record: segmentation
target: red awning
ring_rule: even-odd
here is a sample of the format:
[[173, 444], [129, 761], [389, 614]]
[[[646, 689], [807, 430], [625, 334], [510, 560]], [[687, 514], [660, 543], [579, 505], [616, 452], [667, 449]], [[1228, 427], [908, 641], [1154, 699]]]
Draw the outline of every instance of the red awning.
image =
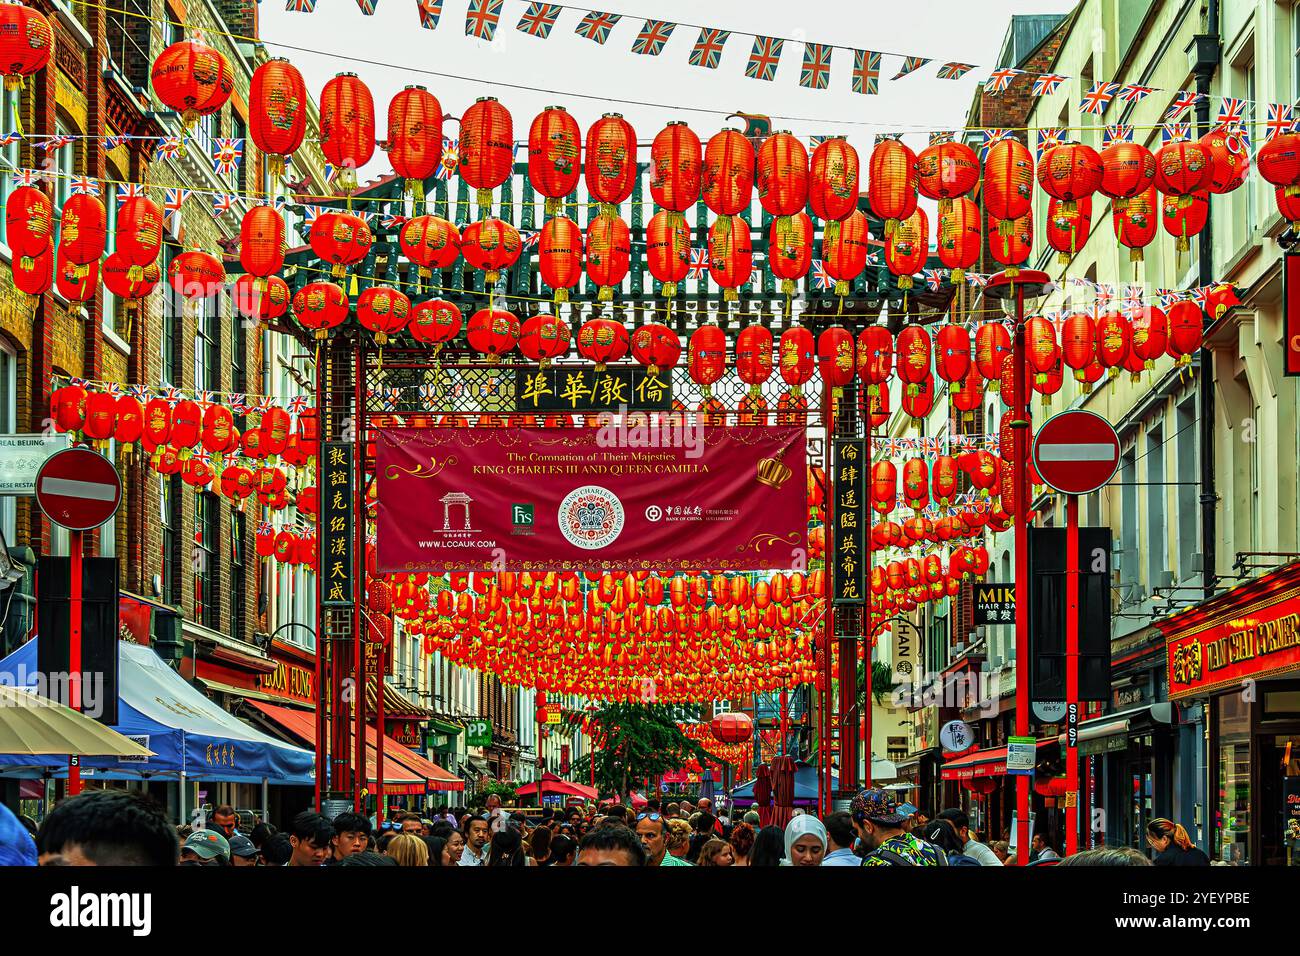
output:
[[516, 796], [536, 796], [539, 785], [543, 794], [555, 794], [569, 796], [577, 796], [593, 801], [598, 799], [598, 791], [591, 787], [566, 781], [547, 771], [538, 782], [528, 783], [516, 789]]
[[[987, 777], [1006, 775], [1007, 747], [999, 747], [972, 751], [941, 764], [941, 778], [945, 780], [969, 780]], [[1038, 749], [1057, 743], [1055, 737], [1037, 741]]]
[[[396, 795], [420, 795], [432, 790], [462, 790], [464, 785], [463, 781], [407, 748], [389, 739], [384, 742], [384, 791]], [[247, 699], [247, 703], [265, 716], [302, 745], [314, 750], [316, 743], [316, 719], [314, 711], [301, 710]], [[366, 775], [369, 786], [375, 786], [377, 779], [377, 751], [378, 737], [373, 727], [366, 727]]]

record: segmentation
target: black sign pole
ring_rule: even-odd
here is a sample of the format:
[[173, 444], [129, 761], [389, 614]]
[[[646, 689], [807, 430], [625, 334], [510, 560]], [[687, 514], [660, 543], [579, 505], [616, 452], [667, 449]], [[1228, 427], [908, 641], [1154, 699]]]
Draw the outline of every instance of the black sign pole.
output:
[[1079, 683], [1079, 529], [1078, 496], [1069, 494], [1066, 499], [1067, 524], [1066, 531], [1066, 647], [1067, 719], [1066, 780], [1067, 787], [1065, 812], [1066, 826], [1066, 855], [1070, 856], [1078, 852], [1079, 833], [1078, 826], [1078, 798], [1079, 786], [1078, 763]]
[[[83, 531], [72, 529], [69, 533], [71, 566], [70, 581], [69, 616], [70, 644], [69, 660], [70, 682], [70, 706], [79, 712], [81, 708], [82, 634], [82, 607]], [[82, 788], [79, 759], [78, 755], [69, 755], [67, 792], [70, 797], [80, 793]]]

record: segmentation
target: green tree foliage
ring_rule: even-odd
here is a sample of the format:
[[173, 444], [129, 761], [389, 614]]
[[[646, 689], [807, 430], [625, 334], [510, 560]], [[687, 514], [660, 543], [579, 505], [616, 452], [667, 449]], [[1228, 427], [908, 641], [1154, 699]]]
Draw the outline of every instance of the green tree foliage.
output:
[[596, 787], [603, 793], [626, 794], [632, 789], [641, 787], [646, 779], [682, 769], [693, 759], [701, 763], [718, 762], [702, 745], [682, 732], [677, 722], [697, 719], [696, 708], [674, 705], [630, 703], [604, 703], [595, 710], [570, 719], [570, 726], [580, 725], [585, 716], [598, 743], [593, 752], [580, 758], [573, 765], [571, 779], [585, 781], [591, 778], [591, 764], [594, 759]]

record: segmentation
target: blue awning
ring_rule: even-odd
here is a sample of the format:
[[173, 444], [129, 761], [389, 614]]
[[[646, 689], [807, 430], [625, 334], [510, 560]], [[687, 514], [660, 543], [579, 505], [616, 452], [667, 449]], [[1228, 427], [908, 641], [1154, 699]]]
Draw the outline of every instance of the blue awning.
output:
[[[145, 758], [83, 758], [81, 765], [86, 777], [104, 779], [136, 779], [185, 774], [192, 779], [218, 781], [304, 785], [314, 785], [314, 753], [282, 742], [237, 719], [199, 692], [148, 647], [119, 642], [119, 722], [112, 729], [143, 744], [157, 756]], [[0, 775], [28, 777], [66, 773], [67, 759], [61, 756], [0, 754]], [[0, 681], [19, 686], [38, 686], [37, 639], [32, 639], [0, 663]]]
[[[818, 769], [805, 762], [795, 762], [794, 801], [796, 805], [815, 803], [818, 798]], [[754, 801], [754, 786], [757, 780], [751, 780], [731, 790], [730, 794], [733, 802]], [[832, 776], [832, 789], [838, 788], [838, 776]]]

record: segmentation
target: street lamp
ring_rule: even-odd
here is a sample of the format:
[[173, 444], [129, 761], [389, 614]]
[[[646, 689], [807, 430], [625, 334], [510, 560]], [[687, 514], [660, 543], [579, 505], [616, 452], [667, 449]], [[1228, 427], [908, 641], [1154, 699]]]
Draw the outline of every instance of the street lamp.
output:
[[[1027, 392], [1025, 307], [1028, 301], [1033, 306], [1054, 287], [1047, 273], [1012, 268], [992, 276], [984, 290], [986, 300], [1000, 301], [1005, 313], [1015, 321], [1012, 356], [1014, 377], [1012, 430], [1013, 440], [1013, 521], [1015, 560], [1016, 736], [1030, 736], [1028, 671], [1029, 653], [1028, 497], [1028, 455], [1032, 424]], [[1029, 845], [1030, 777], [1018, 774], [1016, 787], [1017, 853], [1021, 866], [1028, 863]]]

